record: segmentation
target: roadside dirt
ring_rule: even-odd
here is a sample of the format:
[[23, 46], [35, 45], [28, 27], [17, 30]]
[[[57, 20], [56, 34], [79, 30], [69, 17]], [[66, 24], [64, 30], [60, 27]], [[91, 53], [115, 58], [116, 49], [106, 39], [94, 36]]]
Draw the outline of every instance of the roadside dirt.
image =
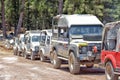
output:
[[0, 80], [105, 80], [105, 77], [104, 70], [97, 67], [91, 68], [90, 69], [83, 67], [81, 67], [81, 73], [77, 75], [70, 74], [69, 72], [68, 65], [66, 64], [62, 65], [61, 68], [62, 69], [53, 69], [52, 65], [50, 64], [49, 60], [45, 62], [41, 62], [38, 60], [32, 61], [28, 59], [24, 59], [23, 57], [15, 56], [13, 55], [12, 50], [7, 50], [1, 47], [0, 48]]

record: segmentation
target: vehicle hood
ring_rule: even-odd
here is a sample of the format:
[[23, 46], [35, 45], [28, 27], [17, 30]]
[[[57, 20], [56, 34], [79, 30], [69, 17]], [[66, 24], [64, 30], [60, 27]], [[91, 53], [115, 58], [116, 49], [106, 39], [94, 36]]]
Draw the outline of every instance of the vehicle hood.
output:
[[32, 42], [31, 45], [32, 47], [39, 46], [39, 42]]
[[93, 43], [97, 44], [98, 43], [99, 44], [103, 41], [85, 41], [82, 39], [75, 39], [71, 40], [70, 44], [73, 44], [79, 46], [87, 46], [89, 44]]

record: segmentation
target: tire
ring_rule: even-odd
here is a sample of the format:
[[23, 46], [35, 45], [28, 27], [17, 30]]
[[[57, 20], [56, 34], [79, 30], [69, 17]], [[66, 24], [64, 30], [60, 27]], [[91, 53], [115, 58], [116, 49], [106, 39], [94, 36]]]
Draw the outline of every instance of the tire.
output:
[[30, 60], [31, 58], [31, 60], [35, 60], [35, 56], [33, 52], [31, 52]]
[[53, 51], [53, 63], [52, 61], [53, 65], [53, 68], [58, 69], [59, 69], [61, 65], [61, 61], [58, 57], [56, 51]]
[[42, 51], [40, 51], [40, 61], [44, 62], [45, 60], [45, 58]]
[[15, 48], [14, 53], [14, 55], [17, 55], [17, 50]]
[[88, 68], [91, 68], [95, 65], [93, 64], [86, 64], [87, 69]]
[[69, 56], [68, 65], [69, 63], [69, 69], [71, 74], [76, 74], [80, 73], [80, 63], [79, 62], [75, 57], [73, 52], [71, 52]]
[[22, 52], [22, 56], [25, 57], [25, 48]]
[[26, 51], [25, 50], [24, 57], [26, 59], [28, 59], [28, 55]]
[[21, 56], [19, 55], [21, 54], [18, 50], [17, 55], [17, 56]]
[[51, 51], [50, 56], [50, 61], [53, 65], [53, 53]]
[[106, 80], [118, 80], [118, 75], [114, 74], [114, 69], [111, 62], [107, 62], [105, 66], [105, 70]]
[[21, 56], [24, 57], [24, 53], [22, 52], [21, 51]]

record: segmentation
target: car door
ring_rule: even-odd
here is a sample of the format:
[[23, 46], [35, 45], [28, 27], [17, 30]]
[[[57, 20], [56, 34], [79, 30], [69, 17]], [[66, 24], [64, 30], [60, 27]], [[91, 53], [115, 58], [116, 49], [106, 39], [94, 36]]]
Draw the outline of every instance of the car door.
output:
[[118, 66], [120, 69], [120, 52], [116, 52], [115, 56], [117, 68]]
[[120, 32], [120, 29], [119, 29], [117, 37], [117, 41], [116, 48], [116, 52], [115, 56], [116, 62], [117, 67], [120, 67], [120, 34], [119, 36]]
[[27, 51], [30, 52], [30, 48], [31, 38], [29, 35], [27, 42]]
[[51, 47], [51, 36], [46, 36], [45, 46], [44, 47], [45, 55], [48, 56], [49, 56], [50, 51]]
[[63, 53], [64, 57], [66, 57], [67, 59], [68, 55], [68, 45], [69, 47], [68, 43], [68, 39], [66, 38], [64, 38], [63, 49]]

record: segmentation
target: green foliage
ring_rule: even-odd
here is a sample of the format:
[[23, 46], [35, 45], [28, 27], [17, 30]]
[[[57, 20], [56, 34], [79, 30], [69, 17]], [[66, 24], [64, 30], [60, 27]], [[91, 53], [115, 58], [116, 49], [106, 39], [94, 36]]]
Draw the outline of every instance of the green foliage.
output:
[[[101, 21], [105, 23], [113, 21], [116, 21], [120, 19], [120, 4], [119, 0], [63, 0], [63, 14], [92, 14], [97, 16]], [[52, 17], [57, 15], [58, 13], [58, 9], [59, 1], [57, 0], [26, 0], [25, 4], [24, 17], [23, 27], [26, 27], [26, 29], [29, 25], [30, 29], [40, 29], [51, 28], [52, 21]], [[19, 17], [20, 12], [21, 8], [21, 0], [5, 0], [5, 8], [6, 12], [5, 14], [7, 23], [8, 23], [13, 26], [16, 26], [14, 25], [18, 19], [17, 16]], [[14, 9], [15, 10], [14, 2], [17, 1], [20, 3], [17, 5], [16, 6], [17, 10], [15, 13]], [[29, 4], [29, 10], [28, 7], [28, 2]]]

